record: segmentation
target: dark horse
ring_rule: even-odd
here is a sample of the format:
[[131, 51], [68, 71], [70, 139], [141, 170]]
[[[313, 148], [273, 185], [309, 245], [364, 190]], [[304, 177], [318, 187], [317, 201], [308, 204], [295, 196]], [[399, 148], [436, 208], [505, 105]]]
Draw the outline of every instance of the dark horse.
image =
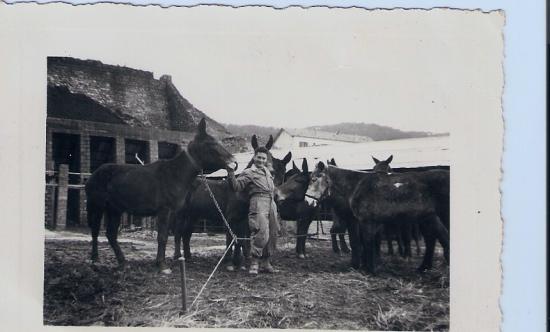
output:
[[303, 159], [301, 172], [293, 162], [293, 169], [287, 172], [285, 182], [276, 189], [276, 197], [281, 218], [285, 220], [295, 220], [297, 228], [296, 252], [298, 257], [302, 259], [306, 257], [306, 241], [309, 227], [315, 216], [319, 214], [319, 205], [313, 205], [309, 202], [305, 200], [305, 195], [309, 182], [310, 177], [307, 160]]
[[99, 233], [102, 216], [105, 215], [106, 235], [120, 265], [124, 265], [125, 259], [117, 241], [117, 237], [121, 214], [126, 212], [139, 216], [157, 216], [158, 239], [158, 246], [156, 262], [162, 272], [170, 273], [165, 261], [165, 250], [171, 218], [182, 207], [191, 183], [201, 171], [210, 173], [226, 167], [234, 160], [232, 155], [213, 137], [206, 133], [206, 122], [203, 118], [198, 125], [198, 131], [194, 138], [187, 146], [187, 151], [183, 150], [177, 156], [170, 160], [160, 160], [144, 166], [138, 165], [128, 165], [104, 164], [93, 173], [87, 182], [85, 188], [87, 199], [88, 222], [92, 233], [92, 261], [98, 261], [97, 237]]
[[[296, 221], [297, 231], [296, 251], [298, 258], [306, 258], [306, 243], [309, 227], [315, 216], [319, 214], [321, 208], [319, 204], [315, 204], [307, 200], [305, 195], [310, 181], [310, 175], [307, 161], [305, 158], [302, 163], [302, 170], [300, 171], [293, 162], [293, 167], [285, 176], [285, 184], [277, 190], [277, 196], [280, 215], [283, 219]], [[346, 244], [344, 235], [346, 228], [339, 220], [337, 215], [333, 213], [333, 225], [330, 230], [333, 249], [334, 253], [340, 253], [340, 247], [341, 246], [343, 252], [347, 253], [350, 251]], [[337, 235], [340, 239], [340, 246], [338, 244]], [[329, 162], [335, 164], [334, 158]]]
[[[331, 237], [331, 241], [333, 252], [338, 254], [345, 253], [351, 252], [346, 243], [345, 236], [347, 230], [345, 222], [340, 220], [339, 216], [329, 204], [329, 206], [331, 211], [333, 223], [330, 230]], [[326, 162], [328, 165], [337, 166], [335, 159], [331, 157], [331, 160]]]
[[[383, 234], [388, 246], [388, 252], [390, 255], [394, 255], [393, 241], [396, 240], [398, 245], [399, 254], [404, 258], [411, 257], [411, 239], [415, 240], [417, 255], [420, 255], [419, 234], [418, 223], [401, 223], [397, 224], [388, 224], [384, 225]], [[390, 164], [393, 159], [393, 155], [391, 155], [385, 160], [380, 160], [372, 156], [372, 160], [376, 163], [372, 170], [377, 173], [388, 174], [393, 172]]]
[[364, 262], [367, 272], [375, 273], [376, 265], [376, 234], [381, 226], [404, 223], [410, 225], [414, 223], [418, 223], [425, 238], [426, 250], [423, 262], [418, 270], [425, 270], [431, 267], [435, 242], [438, 238], [444, 249], [445, 259], [449, 261], [449, 236], [447, 228], [442, 224], [437, 212], [437, 204], [436, 193], [422, 178], [421, 173], [412, 173], [394, 174], [375, 173], [371, 176], [367, 176], [358, 183], [350, 199], [350, 206], [355, 216], [359, 221], [361, 238], [364, 248]]
[[357, 268], [360, 264], [360, 259], [362, 255], [363, 266], [368, 272], [375, 273], [376, 245], [375, 238], [380, 226], [388, 223], [403, 222], [420, 222], [421, 230], [426, 241], [426, 250], [423, 263], [418, 269], [422, 271], [431, 268], [435, 239], [439, 239], [443, 246], [448, 261], [449, 238], [447, 230], [439, 220], [437, 201], [437, 197], [443, 189], [433, 187], [442, 181], [443, 174], [435, 175], [427, 172], [413, 172], [406, 174], [387, 174], [346, 170], [331, 166], [326, 167], [323, 163], [319, 163], [313, 173], [308, 190], [308, 194], [321, 200], [328, 199], [337, 203], [336, 207], [343, 213], [352, 213], [348, 227], [352, 249], [352, 267]]
[[[175, 247], [174, 256], [179, 257], [180, 253], [181, 240], [183, 240], [183, 246], [184, 256], [187, 260], [191, 258], [190, 246], [190, 241], [196, 220], [203, 219], [216, 220], [223, 225], [223, 222], [202, 180], [197, 178], [193, 183], [185, 204], [178, 214], [175, 231]], [[230, 226], [239, 238], [243, 238], [248, 237], [248, 224], [247, 219], [249, 207], [249, 200], [245, 193], [238, 192], [234, 192], [230, 187], [226, 179], [222, 180], [206, 179], [207, 183], [210, 188]], [[286, 165], [290, 160], [292, 156], [290, 152], [281, 160], [273, 157], [270, 152], [268, 155], [268, 166], [271, 170], [274, 177], [274, 184], [279, 185], [282, 183], [286, 168]], [[234, 247], [234, 253], [227, 253], [233, 256], [233, 266], [241, 266], [241, 250], [243, 245], [242, 241], [237, 241]], [[255, 151], [259, 147], [256, 135], [253, 135], [251, 141], [252, 146]], [[271, 135], [265, 147], [266, 149], [271, 150], [273, 143], [273, 138]], [[228, 235], [227, 245], [229, 245], [231, 239]]]

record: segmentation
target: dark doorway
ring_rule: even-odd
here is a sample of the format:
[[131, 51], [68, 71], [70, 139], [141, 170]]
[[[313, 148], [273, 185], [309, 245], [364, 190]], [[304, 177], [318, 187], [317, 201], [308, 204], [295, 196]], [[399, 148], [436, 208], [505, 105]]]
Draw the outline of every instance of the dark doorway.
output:
[[79, 135], [59, 133], [52, 133], [52, 150], [54, 165], [54, 170], [58, 172], [60, 164], [69, 164], [69, 172], [73, 172], [75, 173], [80, 172], [80, 139]]
[[148, 155], [147, 150], [147, 142], [143, 141], [127, 139], [125, 141], [125, 164], [139, 164], [140, 162], [135, 158], [136, 154], [146, 165], [149, 161], [146, 155]]
[[180, 147], [177, 144], [165, 142], [159, 142], [158, 145], [158, 158], [161, 159], [171, 159], [176, 156], [176, 154], [180, 151]]
[[[69, 185], [80, 184], [80, 135], [57, 133], [52, 133], [52, 154], [54, 165], [54, 170], [59, 172], [59, 165], [63, 164], [67, 164], [69, 169], [69, 174], [68, 179]], [[79, 189], [68, 189], [67, 206], [67, 225], [78, 225], [80, 217], [80, 204]]]
[[105, 163], [115, 163], [115, 139], [108, 137], [90, 136], [90, 162], [91, 172], [93, 172], [100, 166]]

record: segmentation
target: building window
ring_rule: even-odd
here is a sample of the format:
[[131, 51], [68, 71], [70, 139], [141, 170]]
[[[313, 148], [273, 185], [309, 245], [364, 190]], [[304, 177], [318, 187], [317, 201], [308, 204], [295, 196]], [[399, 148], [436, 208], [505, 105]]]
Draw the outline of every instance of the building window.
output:
[[305, 142], [301, 141], [299, 143], [299, 147], [308, 147], [309, 143], [308, 145], [308, 142]]

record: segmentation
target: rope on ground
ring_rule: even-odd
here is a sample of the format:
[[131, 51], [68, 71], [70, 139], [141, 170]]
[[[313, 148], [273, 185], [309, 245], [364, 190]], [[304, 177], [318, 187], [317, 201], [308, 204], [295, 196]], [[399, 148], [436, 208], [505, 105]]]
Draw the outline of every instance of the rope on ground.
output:
[[[200, 297], [215, 273], [234, 243], [240, 240], [250, 240], [250, 238], [240, 238], [235, 234], [231, 228], [220, 207], [210, 187], [209, 186], [206, 178], [201, 169], [200, 177], [204, 184], [209, 194], [226, 227], [232, 238], [231, 242], [227, 247], [224, 253], [216, 265], [206, 281], [203, 285], [198, 293], [195, 297], [189, 308], [190, 310]], [[303, 235], [296, 235], [295, 238], [302, 237], [306, 237], [310, 234], [305, 234]], [[336, 234], [347, 234], [345, 233], [333, 233]]]
[[235, 241], [234, 237], [230, 244], [226, 249], [224, 253], [221, 258], [216, 265], [208, 278], [191, 304], [189, 308], [192, 308], [193, 306], [199, 298], [202, 293], [218, 268], [221, 263], [225, 257], [227, 253]]
[[208, 278], [199, 291], [195, 298], [192, 302], [189, 308], [192, 308], [199, 298], [216, 271], [224, 259], [227, 253], [232, 246], [238, 239], [238, 238], [232, 230], [223, 213], [218, 203], [207, 182], [206, 178], [201, 170], [200, 176], [212, 200], [227, 228], [232, 238], [231, 242], [227, 247], [224, 253], [216, 265]]

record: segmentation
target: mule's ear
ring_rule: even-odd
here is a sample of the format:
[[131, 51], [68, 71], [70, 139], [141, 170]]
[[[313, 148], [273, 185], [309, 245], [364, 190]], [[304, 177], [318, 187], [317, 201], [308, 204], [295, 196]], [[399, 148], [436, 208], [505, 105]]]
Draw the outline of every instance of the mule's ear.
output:
[[307, 160], [308, 159], [304, 158], [302, 164], [302, 171], [304, 174], [308, 174], [309, 173]]
[[258, 141], [256, 135], [253, 135], [251, 141], [252, 146], [255, 151], [258, 147]]
[[292, 157], [292, 153], [290, 152], [289, 151], [285, 157], [284, 157], [282, 161], [285, 165], [290, 161]]
[[325, 165], [321, 160], [317, 165], [317, 167], [319, 171], [323, 171], [325, 169]]
[[376, 158], [371, 156], [373, 160], [375, 163], [376, 164], [380, 163], [380, 161]]
[[393, 159], [393, 155], [390, 155], [390, 157], [385, 161], [389, 164]]
[[299, 172], [299, 170], [294, 161], [292, 163], [292, 167], [294, 170], [298, 170]]
[[331, 158], [330, 162], [329, 163], [330, 165], [337, 166], [334, 158]]
[[205, 118], [202, 118], [198, 125], [198, 133], [202, 135], [205, 135], [206, 133], [206, 122]]
[[270, 134], [269, 139], [266, 145], [265, 146], [267, 150], [270, 150], [272, 148], [273, 144], [273, 136], [271, 135]]

